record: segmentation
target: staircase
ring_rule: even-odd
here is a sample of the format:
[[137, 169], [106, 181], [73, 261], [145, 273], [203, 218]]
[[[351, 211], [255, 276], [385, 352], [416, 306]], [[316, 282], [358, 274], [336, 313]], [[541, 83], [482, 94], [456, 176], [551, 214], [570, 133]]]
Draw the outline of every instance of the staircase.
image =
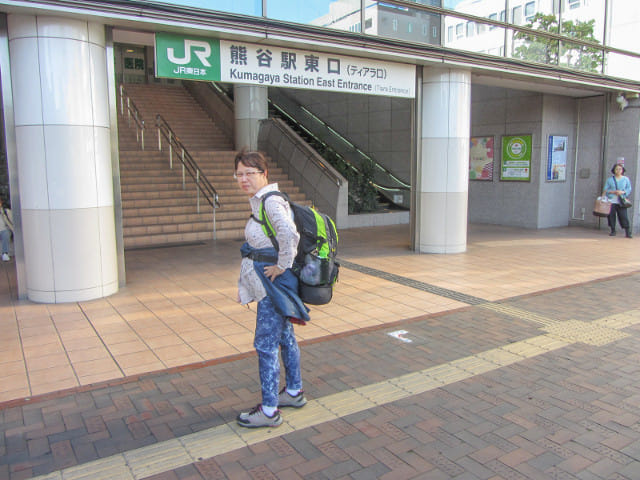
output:
[[[246, 194], [239, 189], [233, 177], [233, 161], [237, 152], [232, 150], [232, 143], [183, 87], [148, 85], [125, 85], [125, 91], [135, 103], [145, 121], [145, 151], [141, 150], [136, 138], [134, 126], [129, 127], [126, 117], [119, 115], [120, 176], [123, 212], [123, 232], [125, 248], [184, 243], [213, 239], [213, 209], [200, 194], [200, 212], [197, 211], [197, 194], [195, 184], [187, 174], [183, 185], [181, 164], [174, 151], [173, 169], [169, 168], [168, 151], [163, 138], [163, 151], [159, 151], [155, 119], [157, 113], [164, 117], [217, 191], [221, 207], [215, 211], [217, 239], [242, 239], [247, 218], [251, 212]], [[287, 192], [293, 201], [304, 202], [304, 196], [270, 158], [269, 180], [277, 182], [282, 190]]]

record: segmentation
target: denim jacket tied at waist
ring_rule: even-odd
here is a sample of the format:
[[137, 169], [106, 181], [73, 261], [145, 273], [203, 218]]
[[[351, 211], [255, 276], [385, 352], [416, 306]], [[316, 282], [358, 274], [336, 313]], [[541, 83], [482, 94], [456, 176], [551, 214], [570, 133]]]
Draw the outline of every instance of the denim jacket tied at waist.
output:
[[243, 257], [260, 256], [260, 260], [268, 260], [273, 259], [273, 261], [253, 261], [254, 269], [256, 273], [262, 282], [267, 295], [273, 303], [276, 311], [281, 315], [289, 318], [293, 321], [300, 320], [304, 322], [309, 321], [308, 309], [298, 296], [298, 279], [290, 269], [287, 269], [272, 282], [264, 273], [264, 267], [270, 265], [275, 265], [278, 254], [274, 247], [257, 249], [251, 247], [248, 243], [244, 243], [241, 248], [241, 253]]

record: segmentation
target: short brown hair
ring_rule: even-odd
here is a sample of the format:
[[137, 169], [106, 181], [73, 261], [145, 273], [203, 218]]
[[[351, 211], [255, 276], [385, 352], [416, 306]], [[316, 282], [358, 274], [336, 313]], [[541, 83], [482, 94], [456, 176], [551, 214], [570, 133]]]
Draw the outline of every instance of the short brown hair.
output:
[[622, 174], [625, 174], [626, 172], [626, 170], [623, 164], [619, 163], [616, 163], [611, 169], [611, 173], [615, 173], [615, 169], [618, 165], [619, 166], [622, 168]]
[[268, 168], [267, 160], [261, 152], [255, 151], [247, 151], [245, 148], [236, 155], [234, 163], [234, 168], [237, 172], [238, 165], [241, 163], [247, 167], [252, 167], [257, 169], [265, 173], [267, 172]]

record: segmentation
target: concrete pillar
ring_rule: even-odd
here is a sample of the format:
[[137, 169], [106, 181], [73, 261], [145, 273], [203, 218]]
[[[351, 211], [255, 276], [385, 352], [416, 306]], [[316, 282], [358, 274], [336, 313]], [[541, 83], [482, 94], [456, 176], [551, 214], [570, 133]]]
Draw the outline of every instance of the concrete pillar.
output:
[[104, 25], [66, 18], [9, 14], [8, 29], [15, 120], [17, 160], [24, 245], [27, 297], [34, 302], [55, 303], [88, 300], [114, 294], [118, 289], [117, 259], [114, 216], [105, 40]]
[[234, 87], [235, 121], [235, 148], [239, 150], [246, 147], [250, 150], [257, 150], [259, 129], [261, 120], [268, 118], [268, 87], [264, 86], [242, 85], [235, 84]]
[[416, 184], [419, 217], [416, 221], [416, 249], [423, 253], [458, 253], [466, 251], [467, 223], [468, 179], [470, 129], [471, 84], [470, 72], [466, 70], [435, 67], [424, 67], [422, 82], [422, 111], [421, 156], [418, 160]]

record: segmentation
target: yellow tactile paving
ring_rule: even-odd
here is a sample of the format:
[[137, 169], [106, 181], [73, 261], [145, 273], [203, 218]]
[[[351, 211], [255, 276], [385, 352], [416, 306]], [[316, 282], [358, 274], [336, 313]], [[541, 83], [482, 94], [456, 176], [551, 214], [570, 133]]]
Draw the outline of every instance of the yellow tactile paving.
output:
[[385, 382], [365, 386], [358, 389], [359, 393], [364, 397], [373, 402], [379, 398], [386, 398], [390, 402], [396, 401], [406, 397], [408, 393], [404, 390], [391, 382]]
[[[283, 425], [273, 429], [245, 429], [231, 423], [153, 445], [35, 478], [39, 480], [69, 480], [113, 478], [104, 474], [118, 472], [118, 478], [138, 480], [151, 475], [175, 469], [179, 467], [298, 430], [327, 422], [343, 416], [355, 413], [450, 384], [567, 346], [572, 343], [597, 340], [599, 345], [618, 340], [626, 335], [610, 325], [616, 324], [625, 327], [640, 323], [640, 311], [634, 310], [610, 317], [605, 317], [591, 323], [572, 321], [557, 324], [550, 327], [551, 333], [530, 338], [409, 374], [309, 401], [302, 410], [287, 411]], [[562, 326], [561, 335], [554, 331]], [[591, 333], [583, 334], [587, 326]]]
[[[442, 386], [443, 383], [427, 376], [424, 372], [416, 372], [397, 377], [388, 381], [390, 383], [405, 391], [407, 393], [413, 395], [422, 393], [431, 388], [436, 388]], [[373, 401], [378, 399], [372, 399]]]
[[604, 317], [595, 321], [593, 323], [615, 329], [619, 330], [630, 326], [636, 324], [640, 323], [640, 310], [633, 310], [605, 317]]
[[612, 328], [589, 322], [583, 322], [575, 320], [570, 320], [552, 325], [545, 328], [549, 335], [570, 342], [579, 342], [595, 346], [601, 346], [629, 336], [623, 332], [620, 332]]
[[472, 374], [477, 375], [488, 372], [495, 369], [496, 365], [493, 363], [481, 358], [477, 357], [467, 357], [462, 359], [461, 359], [450, 362], [450, 365], [456, 368]]
[[317, 400], [321, 405], [337, 417], [343, 417], [362, 410], [358, 405], [365, 405], [365, 408], [372, 408], [376, 406], [376, 404], [360, 394], [357, 390], [348, 390], [346, 391], [323, 397]]
[[143, 478], [175, 468], [173, 465], [185, 465], [196, 461], [184, 447], [184, 446], [179, 440], [175, 439], [128, 452], [124, 454], [125, 460], [131, 471], [134, 478], [138, 479]]
[[68, 468], [62, 472], [54, 472], [40, 478], [44, 479], [85, 480], [109, 480], [116, 478], [123, 480], [131, 480], [136, 479], [126, 463], [124, 456], [118, 455], [99, 460], [89, 463]]
[[546, 352], [547, 349], [535, 344], [534, 342], [526, 340], [515, 342], [502, 346], [501, 349], [519, 356], [526, 358], [532, 357]]
[[543, 325], [552, 325], [558, 322], [557, 321], [544, 316], [508, 305], [491, 303], [485, 303], [478, 306], [500, 313], [518, 318], [528, 320]]
[[245, 441], [235, 434], [233, 430], [227, 425], [223, 425], [218, 427], [209, 429], [186, 436], [179, 439], [185, 449], [196, 459], [203, 459], [210, 458], [228, 451], [237, 449], [246, 445]]
[[[485, 360], [498, 366], [506, 366], [515, 363], [519, 362], [524, 358], [519, 355], [514, 354], [509, 351], [505, 349], [499, 348], [494, 349], [490, 350], [477, 354], [478, 357]], [[567, 345], [567, 343], [558, 346], [557, 349]]]

